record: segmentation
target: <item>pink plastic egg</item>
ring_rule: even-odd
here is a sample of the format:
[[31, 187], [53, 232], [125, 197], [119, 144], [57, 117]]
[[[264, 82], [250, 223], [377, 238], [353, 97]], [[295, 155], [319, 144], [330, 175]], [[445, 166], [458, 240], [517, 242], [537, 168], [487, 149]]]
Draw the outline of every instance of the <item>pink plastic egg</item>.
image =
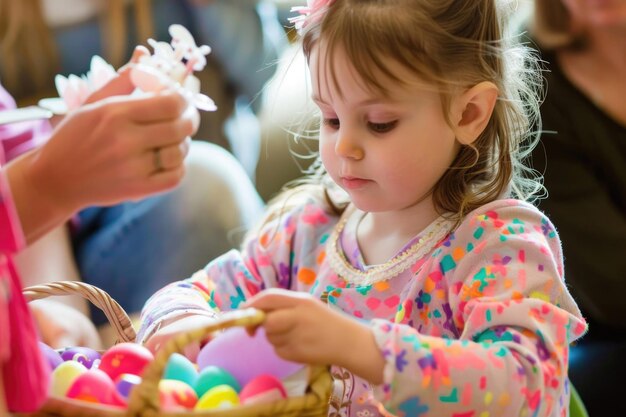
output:
[[121, 343], [112, 347], [104, 353], [100, 361], [99, 369], [108, 374], [111, 380], [116, 380], [122, 374], [126, 373], [141, 376], [144, 369], [154, 358], [151, 352], [146, 348], [138, 344], [130, 343]]
[[193, 409], [198, 401], [198, 398], [194, 389], [184, 382], [178, 380], [164, 379], [159, 382], [159, 398], [161, 406], [164, 410], [189, 409]]
[[304, 365], [284, 360], [276, 354], [272, 345], [267, 341], [263, 328], [257, 329], [256, 334], [251, 337], [244, 328], [233, 328], [225, 331], [205, 346], [199, 354], [197, 361], [199, 368], [203, 369], [208, 366], [216, 366], [225, 370], [234, 376], [241, 386], [244, 386], [254, 378], [263, 374], [270, 374], [278, 378], [282, 378], [290, 375], [301, 369]]
[[91, 369], [81, 375], [77, 378], [69, 389], [66, 395], [69, 398], [95, 403], [119, 406], [124, 406], [125, 402], [122, 400], [117, 392], [114, 384], [107, 374], [98, 369]]
[[244, 387], [240, 393], [240, 398], [241, 402], [243, 405], [270, 402], [288, 397], [286, 391], [281, 381], [274, 376], [265, 374], [267, 375], [261, 375], [253, 379]]

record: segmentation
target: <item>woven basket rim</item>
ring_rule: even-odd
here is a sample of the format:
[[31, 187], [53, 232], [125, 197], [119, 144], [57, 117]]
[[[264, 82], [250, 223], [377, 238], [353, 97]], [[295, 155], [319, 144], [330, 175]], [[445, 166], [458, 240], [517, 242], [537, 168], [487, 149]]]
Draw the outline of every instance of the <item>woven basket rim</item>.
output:
[[[169, 357], [174, 353], [181, 353], [190, 342], [198, 341], [217, 330], [221, 330], [231, 327], [260, 325], [265, 317], [263, 312], [253, 309], [246, 309], [227, 312], [210, 325], [191, 330], [168, 341], [144, 371], [144, 377], [141, 384], [134, 388], [126, 408], [54, 396], [49, 397], [41, 409], [37, 413], [23, 414], [33, 417], [119, 417], [126, 416], [205, 417], [301, 416], [321, 417], [327, 415], [328, 401], [332, 385], [332, 380], [328, 367], [316, 366], [310, 368], [307, 390], [304, 395], [258, 404], [242, 405], [229, 409], [207, 410], [197, 411], [193, 410], [177, 411], [160, 410], [158, 403], [158, 385]], [[118, 333], [119, 340], [114, 344], [124, 341], [135, 342], [127, 339], [129, 335], [135, 335], [135, 331], [127, 314], [105, 291], [86, 283], [73, 281], [61, 281], [25, 288], [24, 295], [30, 301], [54, 295], [64, 295], [77, 294], [86, 298], [104, 311], [110, 321], [118, 319], [117, 323], [111, 323]]]

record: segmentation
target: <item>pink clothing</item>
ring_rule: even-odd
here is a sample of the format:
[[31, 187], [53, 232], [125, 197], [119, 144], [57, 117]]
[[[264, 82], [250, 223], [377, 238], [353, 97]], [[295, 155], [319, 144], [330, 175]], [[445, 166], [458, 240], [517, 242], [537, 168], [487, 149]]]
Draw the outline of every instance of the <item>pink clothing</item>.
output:
[[[22, 412], [32, 412], [39, 408], [47, 396], [49, 376], [49, 367], [45, 362], [40, 351], [34, 323], [22, 293], [22, 287], [11, 256], [24, 246], [24, 239], [6, 177], [2, 169], [5, 140], [0, 147], [0, 367], [4, 384], [6, 400], [9, 411]], [[8, 132], [15, 133], [15, 141], [8, 142], [8, 148], [15, 152], [30, 146], [36, 135], [37, 128], [29, 135], [24, 127], [0, 126], [0, 139]], [[0, 88], [0, 96], [5, 91]]]
[[498, 200], [471, 212], [453, 232], [449, 221], [439, 219], [410, 241], [393, 259], [382, 265], [365, 265], [356, 237], [356, 229], [364, 213], [350, 209], [339, 219], [316, 201], [310, 201], [268, 224], [240, 252], [232, 251], [209, 263], [203, 271], [184, 281], [165, 287], [148, 301], [143, 312], [139, 341], [151, 333], [162, 320], [193, 312], [236, 309], [242, 302], [263, 289], [277, 287], [310, 293], [327, 301], [330, 307], [369, 324], [386, 364], [383, 384], [376, 387], [344, 370], [333, 367], [334, 390], [328, 415], [356, 417], [382, 416], [381, 407], [397, 416], [427, 417], [494, 416], [566, 416], [569, 402], [568, 364], [569, 344], [585, 332], [586, 325], [563, 280], [562, 255], [558, 236], [549, 220], [532, 205], [516, 200]]
[[[41, 120], [39, 121], [31, 121], [0, 125], [0, 147], [4, 152], [4, 156], [0, 156], [0, 164], [9, 161], [29, 150], [44, 143], [48, 138], [51, 132], [51, 127], [47, 120]], [[0, 85], [0, 111], [7, 109], [16, 109], [16, 103], [7, 91]]]

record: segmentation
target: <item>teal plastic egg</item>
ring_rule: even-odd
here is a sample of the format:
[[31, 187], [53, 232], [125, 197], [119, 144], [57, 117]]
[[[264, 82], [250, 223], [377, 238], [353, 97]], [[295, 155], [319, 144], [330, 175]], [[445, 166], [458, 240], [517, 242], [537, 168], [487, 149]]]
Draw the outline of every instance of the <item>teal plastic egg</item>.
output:
[[240, 402], [237, 392], [229, 385], [220, 385], [210, 389], [199, 399], [194, 410], [228, 409], [237, 406]]
[[201, 371], [194, 386], [196, 392], [198, 397], [202, 397], [205, 393], [214, 387], [222, 385], [231, 386], [237, 394], [241, 389], [241, 386], [233, 375], [221, 368], [214, 366], [208, 366]]
[[55, 368], [51, 375], [51, 383], [50, 387], [52, 396], [65, 397], [69, 389], [77, 378], [81, 375], [87, 372], [87, 368], [81, 363], [73, 361], [67, 361], [60, 364]]
[[194, 386], [198, 378], [198, 373], [195, 365], [183, 355], [175, 353], [170, 356], [164, 371], [163, 379], [168, 380], [176, 380], [184, 382], [190, 386]]

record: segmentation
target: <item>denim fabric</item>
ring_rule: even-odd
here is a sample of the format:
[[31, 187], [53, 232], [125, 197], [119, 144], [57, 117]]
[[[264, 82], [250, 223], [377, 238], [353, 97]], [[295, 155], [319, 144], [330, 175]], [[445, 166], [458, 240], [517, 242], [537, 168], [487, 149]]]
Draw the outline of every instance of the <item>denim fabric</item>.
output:
[[[73, 242], [77, 263], [83, 280], [104, 289], [129, 313], [139, 312], [147, 298], [167, 283], [187, 277], [214, 258], [239, 244], [244, 231], [256, 221], [262, 212], [262, 202], [241, 166], [230, 153], [215, 145], [203, 142], [193, 142], [187, 164], [187, 174], [181, 185], [173, 191], [135, 202], [130, 202], [110, 207], [93, 207], [79, 213], [79, 223], [74, 233]], [[93, 308], [93, 320], [99, 325], [105, 321], [104, 315]]]

